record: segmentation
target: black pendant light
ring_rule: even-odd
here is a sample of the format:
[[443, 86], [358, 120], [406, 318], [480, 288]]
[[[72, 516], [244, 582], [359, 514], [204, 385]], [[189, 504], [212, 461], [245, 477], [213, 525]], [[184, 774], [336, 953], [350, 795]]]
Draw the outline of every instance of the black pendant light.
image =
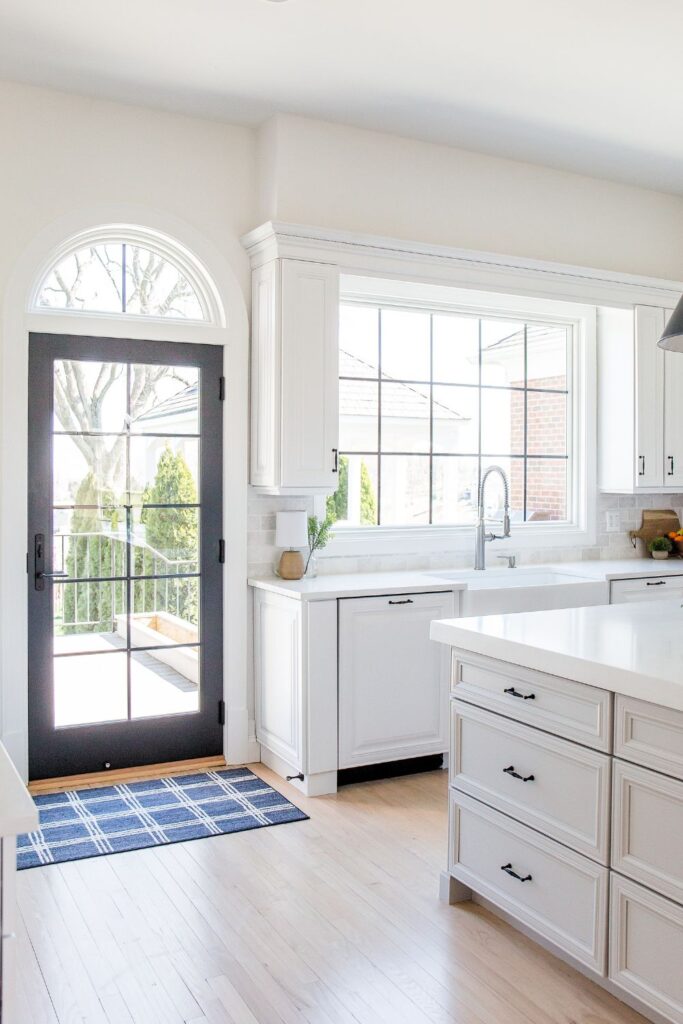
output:
[[683, 298], [682, 296], [664, 329], [663, 333], [658, 343], [660, 347], [666, 350], [683, 353]]

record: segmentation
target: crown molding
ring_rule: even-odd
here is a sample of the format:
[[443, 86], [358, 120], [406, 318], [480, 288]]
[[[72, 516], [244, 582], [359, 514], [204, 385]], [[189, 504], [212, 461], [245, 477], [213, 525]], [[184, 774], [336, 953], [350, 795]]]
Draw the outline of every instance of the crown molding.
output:
[[683, 282], [672, 281], [572, 265], [365, 234], [273, 221], [269, 221], [244, 235], [241, 241], [250, 258], [252, 269], [278, 258], [298, 259], [335, 265], [344, 273], [397, 277], [443, 284], [565, 300], [619, 306], [641, 303], [669, 307], [676, 305], [683, 292]]

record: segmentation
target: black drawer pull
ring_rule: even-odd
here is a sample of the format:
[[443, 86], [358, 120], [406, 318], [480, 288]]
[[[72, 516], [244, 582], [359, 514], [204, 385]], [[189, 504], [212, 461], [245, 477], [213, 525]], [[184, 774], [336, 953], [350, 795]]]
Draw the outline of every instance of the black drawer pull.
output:
[[667, 581], [663, 580], [660, 580], [656, 581], [647, 581], [646, 584], [648, 586], [656, 586], [665, 585]]
[[501, 870], [505, 871], [507, 874], [521, 882], [524, 882], [532, 880], [532, 876], [529, 874], [523, 877], [514, 871], [510, 862], [508, 864], [501, 866]]
[[524, 782], [535, 781], [535, 776], [532, 774], [525, 777], [516, 772], [513, 765], [512, 765], [502, 770], [504, 773], [508, 774], [512, 777], [520, 780]]
[[674, 460], [673, 456], [668, 456], [669, 468], [667, 476], [668, 475], [674, 475]]
[[513, 687], [505, 688], [503, 692], [524, 700], [535, 699], [535, 694], [533, 693], [526, 695], [519, 692]]
[[413, 603], [412, 599], [408, 598], [403, 600], [389, 600], [388, 603], [390, 605], [404, 605]]

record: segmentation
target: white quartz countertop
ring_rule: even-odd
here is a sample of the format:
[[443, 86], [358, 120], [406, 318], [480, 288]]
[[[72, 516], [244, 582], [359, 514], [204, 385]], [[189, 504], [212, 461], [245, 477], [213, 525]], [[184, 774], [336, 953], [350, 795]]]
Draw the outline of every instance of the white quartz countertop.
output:
[[[455, 569], [450, 579], [445, 579], [445, 570], [423, 570], [323, 575], [313, 579], [286, 581], [274, 576], [249, 578], [249, 586], [302, 600], [322, 600], [378, 594], [433, 592], [467, 589], [471, 571]], [[677, 574], [683, 575], [683, 559], [654, 560], [648, 557], [612, 561], [594, 560], [554, 563], [542, 567], [599, 581]], [[538, 570], [540, 565], [521, 565], [516, 570], [497, 570], [497, 574], [504, 578], [505, 573]], [[436, 572], [444, 574], [439, 578]]]
[[431, 638], [457, 648], [566, 678], [683, 711], [683, 606], [679, 598], [655, 601], [433, 621], [431, 625]]
[[252, 578], [248, 580], [250, 586], [303, 600], [321, 600], [377, 594], [384, 595], [391, 594], [464, 590], [467, 585], [465, 581], [455, 583], [436, 577], [425, 571], [340, 574], [333, 574], [293, 581], [282, 580], [277, 577]]
[[35, 830], [38, 826], [38, 812], [35, 804], [19, 775], [4, 746], [0, 742], [0, 837], [12, 836]]

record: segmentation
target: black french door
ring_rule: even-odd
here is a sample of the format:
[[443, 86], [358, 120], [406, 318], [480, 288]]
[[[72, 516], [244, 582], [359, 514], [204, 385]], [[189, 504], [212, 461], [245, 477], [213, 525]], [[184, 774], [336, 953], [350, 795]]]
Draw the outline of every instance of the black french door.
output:
[[222, 395], [222, 348], [218, 346], [40, 334], [31, 334], [29, 349], [28, 567], [29, 587], [29, 775], [33, 779], [216, 755], [222, 752]]

